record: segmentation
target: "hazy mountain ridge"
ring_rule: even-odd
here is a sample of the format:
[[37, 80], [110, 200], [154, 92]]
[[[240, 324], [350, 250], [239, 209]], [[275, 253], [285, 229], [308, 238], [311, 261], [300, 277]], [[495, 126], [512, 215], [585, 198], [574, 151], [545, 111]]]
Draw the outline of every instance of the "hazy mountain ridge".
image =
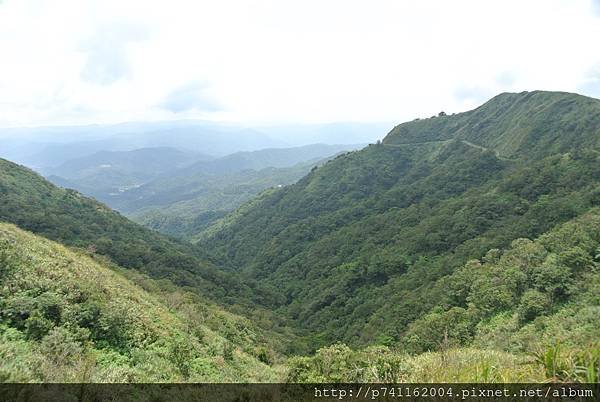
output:
[[[216, 175], [193, 176], [193, 181], [182, 179], [181, 187], [165, 193], [157, 192], [147, 200], [151, 205], [136, 211], [128, 215], [131, 219], [148, 227], [173, 236], [187, 238], [199, 232], [210, 225], [215, 221], [254, 197], [262, 191], [269, 188], [277, 188], [294, 183], [305, 175], [312, 169], [326, 162], [329, 158], [301, 162], [291, 167], [277, 168], [270, 167], [259, 170], [248, 170]], [[170, 202], [166, 195], [172, 197]], [[152, 205], [154, 201], [158, 206]]]
[[181, 120], [140, 123], [133, 122], [129, 123], [82, 126], [11, 128], [0, 129], [0, 156], [35, 169], [41, 173], [47, 174], [47, 169], [54, 168], [71, 159], [83, 157], [102, 151], [129, 151], [141, 148], [169, 147], [185, 151], [202, 153], [219, 157], [242, 151], [252, 151], [268, 148], [286, 148], [318, 143], [339, 144], [356, 144], [374, 141], [384, 128], [391, 127], [391, 124], [374, 123], [346, 123], [301, 125], [295, 124], [258, 127], [196, 120]]
[[[215, 158], [193, 152], [186, 152], [171, 148], [147, 148], [124, 152], [103, 151], [87, 156], [68, 161], [56, 168], [48, 169], [48, 179], [61, 187], [72, 188], [97, 199], [120, 211], [132, 214], [153, 206], [163, 206], [199, 197], [218, 198], [221, 189], [212, 187], [230, 188], [229, 193], [236, 187], [249, 185], [248, 191], [242, 189], [244, 200], [271, 185], [288, 184], [298, 179], [306, 171], [300, 164], [307, 164], [311, 167], [318, 161], [340, 152], [357, 148], [362, 145], [340, 145], [313, 144], [292, 148], [272, 148], [249, 152], [239, 152], [219, 158]], [[202, 209], [199, 213], [214, 210], [230, 210], [241, 203], [224, 200], [223, 208]], [[292, 173], [291, 169], [294, 165], [298, 165]], [[271, 170], [267, 168], [278, 168], [283, 170]]]
[[96, 169], [126, 169], [137, 174], [146, 174], [151, 176], [163, 173], [167, 171], [177, 169], [196, 162], [200, 160], [208, 160], [213, 158], [211, 156], [189, 152], [185, 152], [174, 148], [162, 147], [157, 148], [142, 148], [130, 151], [101, 151], [88, 156], [70, 160], [51, 170], [51, 174], [63, 177], [67, 179], [79, 179], [87, 177], [94, 174]]
[[201, 160], [209, 160], [210, 156], [189, 152], [180, 151], [173, 148], [142, 148], [131, 151], [101, 151], [91, 155], [70, 160], [55, 168], [47, 169], [47, 178], [54, 183], [63, 187], [75, 189], [87, 195], [102, 201], [106, 201], [130, 188], [139, 186], [163, 174], [171, 172]]
[[106, 151], [69, 161], [50, 171], [55, 174], [48, 177], [50, 181], [62, 187], [75, 189], [129, 215], [137, 221], [157, 230], [180, 237], [186, 237], [197, 232], [225, 213], [232, 210], [266, 188], [291, 184], [336, 153], [354, 149], [361, 145], [338, 145], [312, 144], [306, 146], [291, 148], [277, 148], [248, 152], [239, 152], [220, 158], [211, 158], [195, 153], [179, 151], [171, 148], [153, 148], [122, 152], [110, 152]]

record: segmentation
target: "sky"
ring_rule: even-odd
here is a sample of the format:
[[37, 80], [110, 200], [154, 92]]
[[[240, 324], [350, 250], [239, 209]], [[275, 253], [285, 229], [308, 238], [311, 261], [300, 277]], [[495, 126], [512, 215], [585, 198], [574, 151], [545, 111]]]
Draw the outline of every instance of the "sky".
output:
[[498, 93], [541, 89], [576, 92], [600, 98], [600, 0], [503, 0], [499, 1], [301, 0], [137, 1], [119, 0], [0, 0], [0, 127], [91, 124], [143, 121], [198, 119], [251, 124], [350, 122], [400, 122], [445, 111], [449, 113], [472, 109]]

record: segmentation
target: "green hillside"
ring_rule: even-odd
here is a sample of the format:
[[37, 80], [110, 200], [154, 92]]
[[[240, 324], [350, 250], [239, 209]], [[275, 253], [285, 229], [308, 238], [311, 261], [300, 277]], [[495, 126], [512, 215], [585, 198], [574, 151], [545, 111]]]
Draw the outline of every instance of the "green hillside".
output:
[[[228, 313], [190, 293], [132, 271], [123, 270], [99, 256], [70, 249], [7, 224], [0, 224], [0, 346], [0, 380], [7, 382], [237, 382], [241, 381], [344, 382], [459, 382], [598, 381], [600, 372], [600, 346], [598, 342], [600, 303], [600, 254], [600, 222], [600, 209], [594, 209], [587, 214], [555, 229], [534, 241], [519, 239], [508, 250], [491, 252], [481, 261], [471, 261], [450, 277], [450, 297], [466, 298], [470, 303], [467, 308], [436, 309], [410, 326], [408, 342], [392, 347], [372, 346], [358, 351], [341, 344], [320, 349], [313, 357], [294, 357], [284, 362], [271, 349], [272, 335], [259, 329], [249, 320]], [[502, 277], [502, 286], [489, 290], [498, 279]], [[440, 351], [419, 353], [419, 349]]]
[[444, 116], [405, 123], [394, 128], [384, 140], [385, 144], [405, 144], [456, 139], [494, 150], [500, 157], [533, 160], [550, 155], [570, 152], [576, 149], [592, 148], [597, 150], [600, 146], [600, 102], [596, 99], [570, 93], [535, 91], [519, 93], [502, 93], [473, 111], [450, 116]]
[[338, 157], [311, 173], [296, 184], [270, 193], [197, 235], [198, 246], [209, 251], [220, 265], [271, 287], [284, 301], [277, 306], [278, 313], [291, 319], [300, 332], [306, 335], [306, 347], [310, 349], [340, 341], [356, 346], [380, 343], [391, 345], [406, 342], [409, 327], [437, 307], [445, 311], [453, 306], [439, 286], [469, 260], [484, 257], [489, 250], [507, 248], [517, 238], [534, 238], [600, 204], [600, 101], [571, 94], [535, 92], [519, 94], [502, 94], [472, 112], [411, 122], [396, 127], [381, 144]]
[[[321, 349], [313, 356], [292, 359], [289, 363], [288, 380], [314, 382], [537, 382], [555, 381], [600, 382], [600, 322], [597, 318], [600, 314], [600, 209], [596, 208], [582, 216], [559, 226], [535, 240], [515, 239], [507, 250], [492, 249], [480, 260], [472, 260], [449, 276], [432, 285], [439, 294], [439, 304], [428, 313], [409, 325], [401, 343], [391, 348], [379, 346], [354, 351], [342, 344]], [[395, 316], [381, 314], [381, 320], [393, 320]]]
[[323, 163], [337, 153], [357, 148], [357, 145], [336, 145], [315, 144], [299, 147], [266, 149], [250, 152], [239, 152], [219, 158], [210, 158], [201, 154], [168, 148], [149, 148], [123, 152], [104, 151], [71, 160], [52, 170], [48, 180], [64, 188], [74, 189], [103, 203], [123, 213], [136, 222], [160, 232], [180, 238], [187, 238], [203, 229], [267, 188], [291, 184], [307, 174], [313, 167]]
[[0, 224], [0, 370], [0, 382], [240, 382], [275, 381], [280, 374], [270, 366], [273, 355], [264, 336], [250, 321], [225, 312], [193, 295], [135, 273], [123, 271], [130, 279], [118, 273], [119, 268], [98, 257], [81, 251], [75, 251], [7, 224]]
[[[207, 204], [203, 212], [218, 210], [218, 202], [223, 202], [225, 208], [240, 205], [234, 194], [240, 192], [240, 198], [244, 198], [246, 192], [256, 194], [252, 189], [260, 187], [265, 188], [262, 182], [273, 182], [280, 178], [288, 184], [303, 176], [312, 166], [306, 167], [342, 151], [356, 149], [357, 145], [336, 145], [315, 144], [300, 147], [265, 149], [258, 151], [236, 153], [212, 160], [198, 162], [191, 165], [160, 176], [140, 186], [135, 187], [111, 197], [100, 199], [113, 208], [128, 214], [132, 214], [151, 207], [164, 207], [180, 202], [194, 202]], [[220, 195], [225, 191], [230, 191], [232, 195], [224, 196]], [[245, 185], [251, 187], [250, 191], [245, 189]]]
[[132, 222], [98, 202], [83, 196], [75, 191], [58, 188], [27, 168], [0, 159], [0, 222], [8, 222], [35, 233], [70, 246], [89, 249], [95, 253], [108, 256], [115, 263], [126, 268], [136, 269], [155, 278], [166, 278], [181, 286], [188, 287], [201, 294], [224, 303], [252, 306], [269, 303], [267, 296], [250, 282], [243, 284], [231, 275], [224, 273], [203, 259], [203, 253], [187, 244], [178, 242]]

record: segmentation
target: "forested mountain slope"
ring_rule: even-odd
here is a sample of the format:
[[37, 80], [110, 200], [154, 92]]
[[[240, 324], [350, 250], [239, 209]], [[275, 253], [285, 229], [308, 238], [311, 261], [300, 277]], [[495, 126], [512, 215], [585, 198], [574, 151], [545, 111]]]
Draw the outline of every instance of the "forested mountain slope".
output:
[[201, 248], [210, 250], [216, 263], [270, 286], [286, 300], [278, 306], [278, 311], [293, 320], [298, 328], [307, 334], [307, 346], [312, 347], [342, 340], [354, 345], [404, 342], [410, 325], [436, 306], [448, 307], [444, 290], [437, 285], [469, 260], [483, 257], [491, 249], [508, 247], [516, 238], [535, 238], [559, 224], [582, 214], [600, 203], [600, 101], [567, 93], [534, 92], [500, 95], [479, 108], [465, 113], [410, 122], [398, 126], [379, 144], [337, 158], [312, 172], [296, 184], [267, 194], [197, 236]]
[[250, 152], [239, 152], [219, 158], [212, 158], [198, 153], [181, 151], [171, 148], [148, 148], [131, 151], [115, 152], [104, 151], [67, 161], [60, 166], [49, 171], [48, 180], [61, 187], [74, 189], [103, 203], [125, 214], [137, 222], [158, 231], [180, 238], [185, 238], [196, 233], [248, 200], [266, 188], [291, 184], [305, 175], [315, 166], [323, 163], [337, 153], [358, 148], [360, 145], [339, 145], [313, 144], [300, 147], [266, 149]]
[[205, 261], [201, 252], [185, 243], [178, 242], [132, 222], [101, 204], [74, 191], [58, 188], [27, 168], [0, 159], [0, 222], [8, 222], [35, 233], [70, 246], [85, 248], [108, 257], [118, 265], [138, 270], [156, 278], [166, 278], [181, 286], [188, 287], [203, 295], [227, 304], [242, 304], [254, 307], [258, 304], [269, 303], [259, 289], [247, 284], [243, 284], [231, 275], [224, 273]]
[[130, 151], [102, 151], [86, 156], [70, 160], [51, 170], [51, 173], [69, 179], [85, 180], [90, 185], [106, 185], [102, 181], [104, 172], [114, 171], [125, 176], [129, 176], [143, 182], [163, 173], [180, 168], [200, 160], [210, 160], [210, 156], [192, 152], [185, 152], [174, 148], [160, 147], [156, 148], [143, 148]]
[[23, 231], [12, 225], [0, 223], [0, 365], [0, 382], [212, 382], [277, 381], [277, 372], [269, 365], [273, 356], [263, 335], [250, 321], [223, 311], [194, 295], [131, 271], [124, 271], [93, 253], [71, 250], [59, 244]]
[[[76, 192], [58, 188], [27, 168], [0, 160], [0, 381], [281, 381], [472, 381], [600, 381], [599, 311], [600, 307], [600, 101], [571, 94], [537, 92], [500, 95], [474, 111], [405, 123], [393, 129], [383, 142], [333, 158], [291, 186], [269, 189], [196, 235], [196, 245], [183, 243], [137, 225], [103, 205]], [[310, 357], [286, 359], [271, 350], [299, 354], [317, 352]]]
[[[202, 299], [162, 281], [154, 281], [136, 272], [121, 269], [97, 254], [69, 249], [6, 224], [0, 224], [0, 370], [0, 379], [10, 382], [139, 382], [186, 381], [235, 382], [240, 381], [377, 382], [480, 382], [577, 381], [594, 382], [599, 380], [600, 349], [597, 341], [599, 308], [600, 217], [598, 208], [580, 217], [556, 228], [532, 242], [524, 239], [515, 240], [508, 250], [492, 250], [480, 261], [471, 261], [448, 278], [448, 299], [457, 305], [445, 311], [440, 306], [411, 325], [405, 342], [393, 348], [374, 346], [356, 352], [340, 344], [319, 350], [314, 356], [291, 358], [283, 367], [270, 349], [271, 338], [248, 320], [223, 311]], [[419, 352], [440, 348], [438, 353]]]
[[350, 150], [360, 148], [362, 145], [337, 144], [339, 145], [321, 144], [312, 144], [299, 147], [281, 148], [270, 148], [249, 152], [239, 152], [209, 161], [200, 161], [184, 169], [182, 169], [175, 175], [178, 177], [187, 177], [194, 174], [209, 174], [237, 172], [247, 170], [259, 170], [269, 167], [280, 168], [293, 166], [299, 163], [328, 157], [342, 151]]
[[[374, 346], [354, 351], [342, 344], [320, 349], [314, 356], [291, 359], [288, 377], [290, 381], [329, 382], [600, 382], [600, 322], [597, 318], [600, 314], [600, 208], [595, 208], [587, 213], [555, 228], [534, 240], [516, 238], [506, 250], [492, 249], [480, 260], [471, 260], [452, 274], [432, 285], [439, 294], [437, 306], [408, 326], [402, 341], [392, 347]], [[393, 315], [381, 315], [385, 320], [393, 319]]]

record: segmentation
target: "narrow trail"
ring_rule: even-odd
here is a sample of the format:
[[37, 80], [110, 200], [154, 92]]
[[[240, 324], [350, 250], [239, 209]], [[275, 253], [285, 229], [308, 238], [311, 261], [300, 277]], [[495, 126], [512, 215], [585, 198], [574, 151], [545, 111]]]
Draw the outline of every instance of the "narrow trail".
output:
[[[498, 159], [506, 161], [514, 161], [514, 159], [507, 158], [500, 155], [499, 151], [495, 150], [479, 145], [473, 143], [465, 140], [459, 140], [464, 144], [471, 147], [484, 151], [489, 151], [493, 152]], [[390, 147], [401, 147], [409, 145], [420, 145], [436, 143], [445, 143], [453, 140], [451, 139], [447, 140], [441, 140], [421, 142], [414, 143], [396, 144], [392, 144], [382, 143], [382, 145]]]
[[514, 161], [514, 159], [507, 158], [500, 155], [499, 151], [490, 149], [470, 142], [465, 140], [461, 140], [461, 142], [467, 145], [478, 149], [483, 150], [493, 151], [496, 157], [501, 160], [508, 161]]

